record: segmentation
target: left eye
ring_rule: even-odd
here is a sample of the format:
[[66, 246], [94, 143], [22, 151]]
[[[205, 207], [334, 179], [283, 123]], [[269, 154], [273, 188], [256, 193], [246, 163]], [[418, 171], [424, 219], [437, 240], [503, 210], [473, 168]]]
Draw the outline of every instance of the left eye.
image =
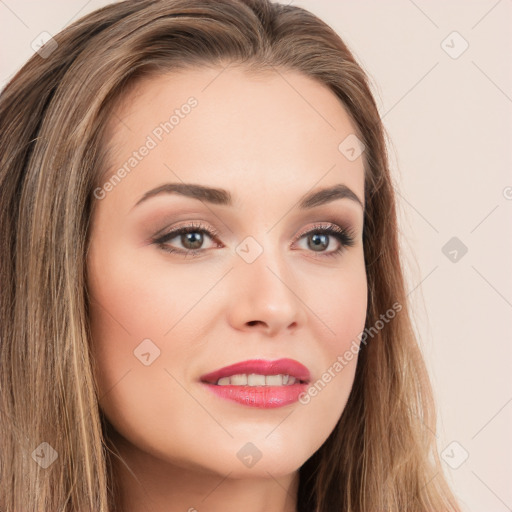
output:
[[[205, 233], [211, 239], [216, 240], [220, 234], [217, 231], [211, 230], [200, 224], [194, 225], [192, 224], [175, 229], [152, 242], [157, 245], [163, 250], [170, 253], [176, 253], [194, 256], [206, 250], [202, 247]], [[298, 236], [296, 240], [301, 240], [307, 237], [307, 245], [313, 252], [322, 253], [321, 256], [334, 256], [339, 254], [347, 248], [355, 244], [354, 234], [349, 230], [347, 230], [333, 224], [322, 225], [314, 225], [314, 227]], [[325, 250], [330, 244], [329, 236], [335, 238], [338, 242], [338, 248], [330, 251]], [[180, 241], [184, 248], [182, 249], [172, 247], [168, 244], [172, 239], [180, 237]]]
[[[298, 239], [306, 238], [308, 248], [312, 248], [314, 252], [320, 252], [322, 257], [331, 257], [339, 255], [347, 248], [355, 245], [355, 234], [352, 230], [342, 228], [334, 224], [317, 224], [307, 231], [299, 235]], [[322, 249], [327, 248], [330, 244], [329, 237], [335, 238], [338, 242], [338, 247], [335, 249], [328, 252]]]

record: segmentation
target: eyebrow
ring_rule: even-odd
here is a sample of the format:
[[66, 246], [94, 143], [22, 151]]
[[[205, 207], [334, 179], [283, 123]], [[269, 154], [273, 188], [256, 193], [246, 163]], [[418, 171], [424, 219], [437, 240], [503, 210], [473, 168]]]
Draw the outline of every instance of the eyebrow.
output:
[[[233, 206], [232, 196], [228, 190], [187, 183], [167, 183], [150, 190], [145, 193], [135, 204], [133, 208], [145, 201], [158, 195], [164, 194], [177, 194], [217, 205]], [[359, 204], [364, 212], [364, 205], [357, 195], [347, 186], [343, 184], [337, 184], [337, 185], [310, 192], [305, 195], [300, 199], [298, 207], [302, 210], [311, 208], [326, 204], [339, 199], [348, 199]]]

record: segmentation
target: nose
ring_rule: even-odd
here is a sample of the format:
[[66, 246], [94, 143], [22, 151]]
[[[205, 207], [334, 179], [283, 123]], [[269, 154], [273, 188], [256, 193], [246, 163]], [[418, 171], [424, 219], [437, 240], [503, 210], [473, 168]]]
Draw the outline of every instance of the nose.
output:
[[236, 330], [259, 331], [270, 337], [282, 334], [289, 334], [305, 324], [306, 317], [304, 300], [300, 296], [301, 292], [282, 258], [275, 257], [268, 251], [264, 251], [254, 262], [248, 263], [242, 260], [238, 261], [234, 270], [231, 274], [232, 284], [229, 313], [229, 321]]

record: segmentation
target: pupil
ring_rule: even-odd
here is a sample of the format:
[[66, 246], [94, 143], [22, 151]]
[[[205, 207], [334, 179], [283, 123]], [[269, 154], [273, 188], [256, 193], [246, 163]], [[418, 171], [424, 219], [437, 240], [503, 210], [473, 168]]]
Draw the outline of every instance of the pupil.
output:
[[187, 233], [184, 235], [186, 240], [187, 244], [192, 245], [191, 249], [196, 249], [200, 247], [202, 243], [202, 234], [201, 234], [197, 232], [190, 232], [192, 233]]
[[311, 248], [315, 249], [319, 247], [324, 249], [328, 247], [328, 242], [327, 235], [323, 234], [315, 234], [309, 239], [313, 241], [313, 245], [309, 244]]

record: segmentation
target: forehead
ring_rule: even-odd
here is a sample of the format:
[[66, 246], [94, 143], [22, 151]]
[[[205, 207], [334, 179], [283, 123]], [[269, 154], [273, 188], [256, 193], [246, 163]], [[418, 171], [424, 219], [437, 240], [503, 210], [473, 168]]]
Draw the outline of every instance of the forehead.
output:
[[250, 73], [246, 68], [221, 68], [197, 68], [178, 71], [140, 81], [126, 93], [115, 109], [108, 126], [106, 143], [110, 151], [109, 167], [106, 177], [113, 173], [143, 146], [152, 147], [130, 172], [129, 185], [123, 187], [125, 193], [135, 194], [141, 189], [171, 181], [194, 182], [238, 190], [241, 195], [273, 190], [302, 195], [306, 189], [345, 182], [364, 201], [364, 167], [362, 158], [348, 159], [340, 149], [340, 143], [358, 132], [340, 99], [324, 85], [298, 72], [278, 69]]

